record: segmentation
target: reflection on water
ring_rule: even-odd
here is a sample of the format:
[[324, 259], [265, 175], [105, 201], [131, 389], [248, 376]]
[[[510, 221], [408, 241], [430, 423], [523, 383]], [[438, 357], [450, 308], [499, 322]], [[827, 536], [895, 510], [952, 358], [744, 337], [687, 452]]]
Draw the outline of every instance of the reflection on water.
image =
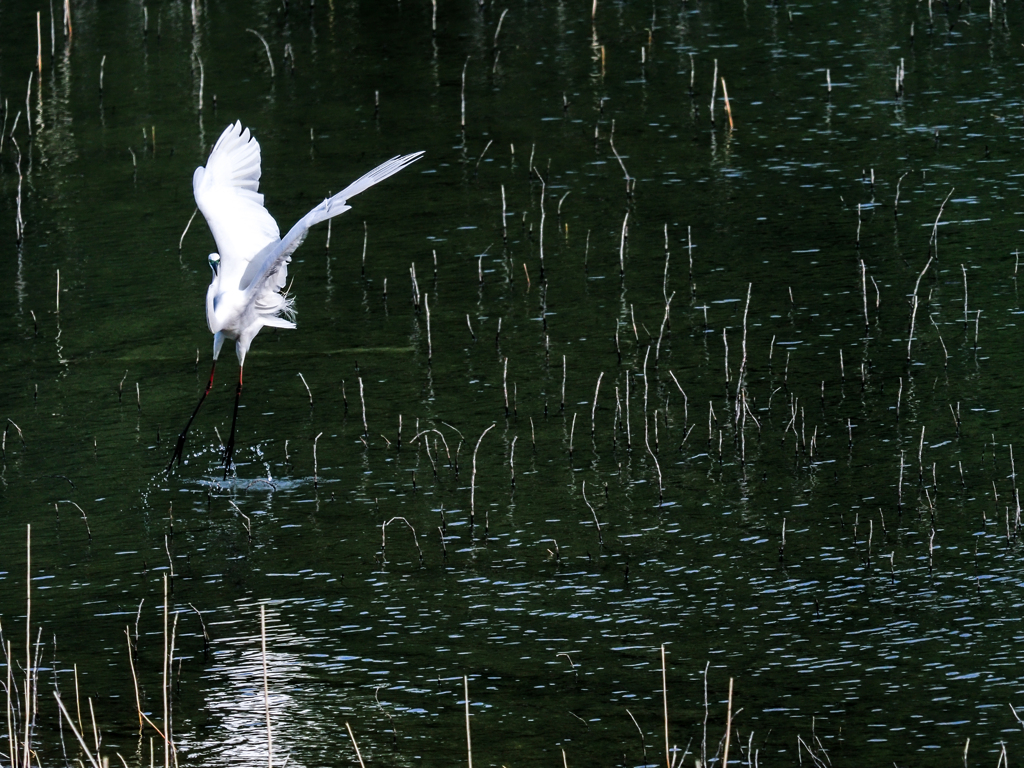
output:
[[[290, 653], [283, 649], [305, 646], [309, 640], [274, 621], [272, 613], [267, 616], [267, 651], [264, 658], [260, 634], [249, 633], [251, 627], [259, 627], [259, 615], [249, 606], [239, 606], [239, 615], [243, 620], [211, 624], [211, 628], [220, 634], [241, 628], [247, 634], [219, 638], [217, 647], [204, 671], [204, 679], [213, 693], [205, 698], [203, 715], [205, 727], [186, 732], [178, 739], [177, 746], [181, 760], [203, 764], [205, 755], [213, 759], [210, 764], [267, 765], [268, 751], [266, 712], [269, 706], [273, 746], [278, 760], [286, 756], [289, 763], [303, 764], [300, 755], [293, 755], [295, 744], [320, 742], [324, 737], [316, 735], [324, 725], [311, 717], [307, 706], [300, 699], [303, 690], [309, 687], [310, 675], [304, 671], [303, 654]], [[264, 687], [264, 662], [266, 666], [266, 687]]]
[[[0, 86], [6, 130], [0, 158], [0, 223], [15, 221], [20, 173], [25, 242], [0, 246], [9, 297], [0, 391], [7, 421], [0, 459], [0, 612], [8, 639], [19, 637], [24, 608], [22, 526], [33, 523], [33, 615], [62, 691], [70, 690], [73, 663], [102, 723], [105, 750], [143, 764], [123, 632], [136, 636], [143, 709], [160, 710], [161, 577], [169, 575], [179, 624], [173, 693], [181, 762], [267, 764], [258, 607], [267, 605], [269, 691], [277, 764], [318, 765], [350, 758], [349, 722], [368, 763], [448, 764], [464, 758], [464, 674], [469, 680], [475, 757], [497, 764], [611, 762], [651, 766], [664, 758], [661, 644], [666, 647], [670, 738], [687, 765], [716, 756], [734, 680], [732, 761], [792, 764], [809, 743], [820, 760], [909, 764], [934, 751], [970, 765], [1020, 751], [1016, 706], [1021, 514], [1016, 477], [1019, 210], [1018, 6], [908, 6], [598, 5], [595, 17], [569, 4], [428, 6], [325, 3], [71, 5], [76, 29], [36, 71], [35, 19], [21, 8], [0, 7]], [[187, 463], [171, 477], [162, 473], [182, 418], [205, 383], [208, 231], [192, 226], [191, 172], [207, 155], [206, 136], [238, 118], [260, 132], [269, 208], [288, 220], [372, 161], [426, 147], [423, 165], [310, 236], [293, 263], [299, 329], [261, 333], [250, 354], [235, 478], [218, 473], [233, 394], [230, 370], [195, 423]], [[37, 744], [45, 760], [59, 759], [59, 724], [42, 703]]]

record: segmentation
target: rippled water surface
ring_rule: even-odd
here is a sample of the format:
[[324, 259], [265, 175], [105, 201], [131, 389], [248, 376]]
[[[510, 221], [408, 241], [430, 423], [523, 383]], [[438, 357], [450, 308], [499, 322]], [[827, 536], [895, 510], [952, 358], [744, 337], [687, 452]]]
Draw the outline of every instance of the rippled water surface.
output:
[[[674, 2], [577, 4], [545, 2], [383, 3], [315, 2], [71, 3], [71, 39], [50, 6], [0, 5], [0, 266], [5, 274], [0, 394], [6, 424], [0, 473], [0, 618], [15, 683], [25, 670], [26, 526], [31, 523], [31, 634], [41, 672], [33, 746], [46, 766], [80, 756], [50, 692], [87, 714], [91, 699], [104, 754], [137, 767], [163, 758], [164, 583], [174, 644], [169, 687], [179, 765], [267, 765], [264, 666], [277, 765], [356, 765], [348, 723], [368, 764], [450, 765], [466, 760], [464, 677], [468, 682], [474, 762], [496, 765], [665, 764], [663, 645], [670, 745], [677, 761], [721, 763], [732, 681], [730, 764], [990, 764], [1021, 753], [1022, 576], [1016, 458], [1022, 458], [1018, 268], [1022, 131], [1020, 4]], [[425, 159], [352, 201], [353, 210], [312, 232], [291, 265], [298, 330], [262, 330], [248, 354], [234, 474], [224, 480], [219, 458], [230, 427], [237, 363], [226, 346], [215, 387], [195, 422], [180, 469], [164, 474], [176, 437], [207, 381], [211, 346], [202, 311], [213, 239], [192, 200], [190, 179], [225, 126], [239, 118], [262, 144], [265, 203], [285, 228], [325, 196], [392, 155], [425, 149]], [[148, 723], [139, 737], [132, 668]]]

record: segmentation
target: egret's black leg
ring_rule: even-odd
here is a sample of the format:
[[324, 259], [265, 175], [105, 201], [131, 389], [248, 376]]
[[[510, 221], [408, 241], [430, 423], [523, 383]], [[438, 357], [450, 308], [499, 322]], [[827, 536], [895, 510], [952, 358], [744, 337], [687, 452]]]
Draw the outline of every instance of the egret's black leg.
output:
[[227, 479], [232, 463], [234, 448], [235, 432], [240, 396], [242, 391], [243, 383], [243, 367], [240, 365], [239, 375], [239, 379], [236, 392], [236, 396], [233, 416], [229, 440], [226, 447], [224, 457], [224, 478]]
[[213, 384], [216, 365], [216, 360], [214, 360], [211, 369], [209, 380], [206, 388], [192, 414], [178, 438], [174, 453], [166, 469], [169, 473], [176, 461], [180, 464], [187, 434], [191, 424], [199, 411], [206, 397], [210, 392]]

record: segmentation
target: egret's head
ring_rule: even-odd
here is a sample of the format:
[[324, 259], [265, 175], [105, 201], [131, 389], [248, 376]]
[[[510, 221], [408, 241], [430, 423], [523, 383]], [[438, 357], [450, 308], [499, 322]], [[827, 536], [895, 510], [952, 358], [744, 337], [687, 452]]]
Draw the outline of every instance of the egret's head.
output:
[[215, 277], [218, 273], [221, 259], [218, 253], [211, 253], [208, 258], [209, 263]]

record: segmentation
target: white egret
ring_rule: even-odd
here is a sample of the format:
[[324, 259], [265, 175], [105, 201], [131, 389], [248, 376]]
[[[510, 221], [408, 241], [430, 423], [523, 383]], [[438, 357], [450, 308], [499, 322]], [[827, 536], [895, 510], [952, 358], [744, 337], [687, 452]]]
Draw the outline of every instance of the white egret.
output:
[[209, 329], [214, 335], [212, 368], [207, 386], [178, 439], [168, 470], [180, 462], [188, 430], [212, 386], [218, 357], [225, 340], [234, 340], [239, 364], [239, 376], [230, 436], [224, 454], [225, 479], [231, 467], [239, 399], [242, 389], [244, 360], [250, 344], [262, 327], [295, 328], [293, 300], [285, 292], [288, 262], [312, 226], [349, 210], [348, 199], [396, 173], [421, 157], [423, 152], [394, 157], [369, 172], [307, 213], [281, 239], [277, 223], [263, 205], [263, 195], [258, 192], [261, 173], [260, 145], [237, 120], [225, 129], [212, 149], [206, 166], [196, 168], [193, 178], [194, 197], [216, 241], [218, 252], [210, 254], [209, 261], [213, 274], [206, 298], [206, 313]]

